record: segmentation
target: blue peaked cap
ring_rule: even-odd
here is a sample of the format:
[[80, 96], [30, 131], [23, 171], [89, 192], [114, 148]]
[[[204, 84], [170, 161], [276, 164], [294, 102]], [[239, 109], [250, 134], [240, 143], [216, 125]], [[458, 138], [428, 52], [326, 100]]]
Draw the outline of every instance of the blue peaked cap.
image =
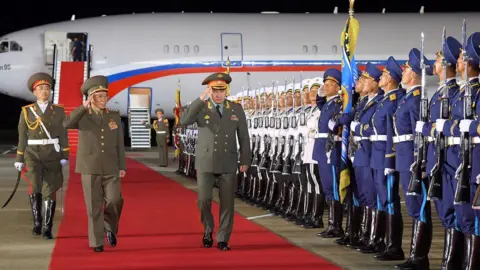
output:
[[373, 64], [369, 62], [366, 65], [366, 70], [367, 71], [363, 72], [362, 76], [368, 78], [375, 80], [377, 82], [379, 82], [382, 72]]
[[403, 72], [401, 67], [397, 62], [393, 56], [390, 56], [387, 61], [386, 65], [383, 71], [388, 73], [397, 83], [400, 83], [402, 79], [402, 74]]
[[[445, 59], [446, 61], [450, 66], [455, 68], [459, 56], [461, 52], [462, 46], [460, 42], [456, 39], [450, 36], [446, 38], [445, 45], [443, 49], [445, 54]], [[437, 55], [441, 57], [441, 53], [440, 51]]]
[[342, 75], [340, 71], [334, 68], [330, 68], [325, 71], [323, 80], [324, 82], [327, 80], [332, 80], [341, 85], [341, 81]]
[[[413, 48], [410, 52], [409, 55], [409, 59], [405, 64], [405, 66], [411, 68], [416, 74], [421, 75], [422, 72], [420, 64], [421, 62], [420, 57], [421, 53], [417, 48]], [[426, 75], [430, 75], [429, 76], [433, 75], [433, 65], [431, 61], [429, 61], [424, 55], [424, 62], [426, 66]]]
[[480, 61], [480, 32], [475, 32], [469, 37], [467, 41], [466, 52], [467, 56], [471, 59], [468, 60], [471, 62], [472, 66], [477, 66], [478, 68]]

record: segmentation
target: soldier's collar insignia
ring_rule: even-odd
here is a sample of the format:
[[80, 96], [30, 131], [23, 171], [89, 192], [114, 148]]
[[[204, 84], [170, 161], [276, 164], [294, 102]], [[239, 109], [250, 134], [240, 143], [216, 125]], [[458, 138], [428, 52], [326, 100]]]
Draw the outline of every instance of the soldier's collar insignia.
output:
[[394, 93], [389, 96], [389, 97], [391, 101], [397, 100], [396, 99], [396, 94]]
[[227, 100], [226, 102], [226, 108], [229, 109], [230, 109], [230, 104]]
[[420, 95], [420, 90], [418, 89], [416, 90], [414, 90], [412, 94], [414, 95], [412, 96], [416, 96]]
[[110, 117], [109, 124], [108, 123], [110, 130], [113, 130], [118, 128], [118, 127], [115, 121], [111, 118]]

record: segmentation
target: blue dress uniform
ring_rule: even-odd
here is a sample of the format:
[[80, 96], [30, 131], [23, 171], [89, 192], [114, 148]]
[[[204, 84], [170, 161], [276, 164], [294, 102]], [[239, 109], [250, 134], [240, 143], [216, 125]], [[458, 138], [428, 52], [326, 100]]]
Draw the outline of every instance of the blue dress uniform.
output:
[[[472, 105], [474, 112], [474, 121], [470, 120], [461, 120], [459, 126], [460, 132], [468, 132], [471, 137], [472, 146], [471, 153], [471, 162], [472, 160], [470, 185], [471, 191], [471, 197], [472, 203], [479, 182], [477, 179], [480, 173], [480, 145], [480, 125], [479, 118], [480, 110], [478, 103], [480, 102], [479, 85], [478, 77], [480, 72], [480, 33], [478, 32], [471, 35], [467, 43], [466, 53], [470, 59], [469, 62], [469, 77], [474, 79], [469, 80], [472, 92]], [[480, 210], [476, 209], [474, 211], [474, 228], [473, 232], [469, 231], [461, 231], [465, 234], [464, 241], [464, 253], [462, 269], [480, 269], [480, 264], [479, 260], [480, 256], [480, 251], [479, 247], [480, 241], [480, 231], [479, 227], [480, 217]], [[464, 205], [470, 207], [469, 203]]]
[[[328, 226], [326, 230], [317, 235], [325, 238], [342, 237], [344, 233], [342, 226], [343, 212], [338, 189], [339, 183], [339, 176], [341, 141], [341, 137], [337, 135], [337, 130], [333, 131], [335, 144], [331, 150], [331, 154], [328, 159], [326, 153], [327, 138], [331, 132], [328, 126], [329, 121], [342, 111], [342, 102], [338, 94], [329, 98], [318, 95], [317, 98], [317, 106], [321, 111], [318, 123], [318, 130], [315, 136], [315, 141], [313, 153], [313, 159], [318, 162], [320, 177], [325, 196], [329, 203], [329, 209]], [[341, 72], [336, 69], [328, 69], [324, 74], [324, 83], [328, 80], [336, 82], [340, 88], [341, 76]]]
[[[454, 211], [453, 203], [455, 188], [449, 180], [448, 181], [443, 172], [442, 187], [442, 199], [434, 201], [436, 209], [443, 226], [445, 229], [443, 258], [442, 265], [449, 269], [460, 269], [460, 266], [454, 267], [456, 258], [463, 253], [463, 249], [458, 247], [457, 243], [463, 240], [461, 233], [455, 229], [456, 219]], [[441, 117], [441, 100], [444, 93], [451, 99], [455, 96], [459, 89], [457, 82], [455, 77], [447, 79], [446, 85], [441, 80], [441, 85], [432, 97], [429, 106], [429, 122], [425, 122], [417, 121], [417, 131], [421, 130], [422, 134], [426, 137], [428, 142], [427, 147], [427, 157], [426, 172], [430, 175], [432, 169], [435, 165], [437, 160], [436, 145], [435, 139], [437, 135], [435, 128], [435, 121]], [[456, 73], [456, 65], [462, 46], [459, 41], [452, 37], [447, 37], [443, 50], [445, 54], [444, 57], [448, 65], [447, 70], [452, 71]], [[442, 59], [442, 52], [437, 52], [437, 59]], [[443, 164], [439, 164], [442, 171]]]
[[[416, 123], [419, 119], [421, 95], [421, 85], [419, 84], [408, 87], [406, 95], [398, 102], [398, 106], [394, 116], [394, 129], [395, 133], [387, 139], [393, 141], [393, 147], [387, 147], [387, 154], [396, 154], [395, 170], [398, 171], [402, 188], [404, 192], [408, 215], [413, 218], [412, 239], [412, 244], [409, 259], [403, 264], [396, 266], [402, 269], [428, 269], [429, 265], [428, 254], [430, 249], [432, 236], [432, 228], [430, 204], [427, 200], [427, 192], [429, 184], [423, 178], [422, 187], [423, 194], [416, 196], [406, 195], [410, 181], [412, 173], [410, 169], [416, 158], [416, 148], [414, 144], [414, 135]], [[410, 70], [416, 74], [419, 83], [422, 71], [420, 64], [420, 51], [414, 47], [409, 54], [409, 59], [405, 66], [404, 76]], [[433, 65], [424, 56], [424, 62], [427, 66], [425, 71], [427, 76], [433, 75]]]
[[[361, 245], [360, 236], [361, 232], [360, 230], [362, 218], [362, 208], [365, 204], [363, 202], [363, 195], [360, 193], [358, 188], [360, 184], [354, 176], [351, 180], [352, 197], [349, 197], [348, 200], [352, 200], [351, 202], [347, 201], [344, 203], [345, 207], [352, 207], [352, 210], [346, 209], [347, 214], [345, 232], [344, 236], [334, 242], [340, 245], [347, 245], [348, 247], [355, 248]], [[364, 96], [359, 96], [357, 102], [352, 111], [342, 114], [336, 121], [332, 118], [329, 122], [329, 128], [332, 132], [342, 126], [349, 126], [354, 119], [359, 114], [368, 99]], [[356, 94], [359, 94], [359, 91], [363, 91], [363, 85], [359, 84], [361, 77], [362, 71], [358, 69], [359, 78], [357, 81], [355, 88]], [[349, 144], [350, 149], [351, 150], [354, 144]], [[349, 154], [350, 157], [350, 150]]]
[[392, 79], [388, 90], [388, 85], [383, 89], [385, 92], [382, 98], [378, 102], [376, 106], [369, 122], [362, 119], [361, 125], [358, 126], [358, 131], [362, 131], [362, 136], [370, 138], [371, 146], [370, 162], [369, 165], [372, 170], [374, 188], [376, 192], [376, 207], [372, 208], [372, 213], [370, 237], [368, 245], [360, 250], [363, 253], [376, 253], [380, 254], [375, 258], [387, 260], [395, 255], [401, 258], [403, 254], [401, 247], [401, 241], [403, 233], [403, 222], [400, 211], [399, 182], [395, 174], [389, 175], [388, 178], [385, 174], [385, 169], [394, 169], [395, 156], [386, 149], [392, 149], [391, 137], [394, 129], [393, 124], [393, 116], [395, 112], [399, 101], [405, 94], [405, 89], [397, 88], [401, 80], [402, 74], [402, 70], [400, 66], [393, 57], [389, 57], [382, 76]]
[[[360, 248], [366, 248], [369, 243], [372, 227], [371, 225], [373, 216], [372, 211], [376, 208], [377, 197], [374, 183], [373, 172], [370, 166], [371, 150], [371, 142], [369, 136], [365, 132], [371, 127], [370, 123], [377, 104], [383, 97], [383, 90], [379, 89], [377, 93], [374, 97], [365, 96], [357, 116], [358, 121], [354, 122], [351, 127], [354, 131], [354, 141], [359, 145], [354, 155], [353, 163], [355, 174], [356, 187], [360, 203], [364, 208], [364, 224]], [[361, 75], [367, 80], [373, 80], [378, 83], [382, 73], [375, 65], [367, 62], [366, 71]], [[367, 89], [369, 93], [373, 89]]]

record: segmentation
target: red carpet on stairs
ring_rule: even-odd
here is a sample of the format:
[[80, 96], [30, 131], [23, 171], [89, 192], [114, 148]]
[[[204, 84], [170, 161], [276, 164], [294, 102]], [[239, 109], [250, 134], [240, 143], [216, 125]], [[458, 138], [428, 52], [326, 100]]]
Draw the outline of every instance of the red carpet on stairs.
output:
[[[74, 173], [75, 158], [70, 158], [70, 177], [65, 202], [64, 218], [60, 226], [50, 265], [51, 270], [97, 269], [112, 270], [133, 269], [137, 270], [170, 269], [174, 270], [209, 269], [247, 270], [256, 269], [320, 269], [325, 270], [342, 269], [317, 256], [291, 244], [279, 236], [237, 214], [235, 218], [234, 230], [230, 243], [232, 250], [225, 252], [220, 251], [214, 247], [206, 249], [202, 245], [201, 240], [203, 232], [195, 202], [197, 198], [196, 193], [189, 190], [140, 163], [131, 159], [127, 159], [127, 176], [122, 181], [122, 192], [124, 199], [124, 206], [120, 223], [117, 247], [111, 248], [105, 240], [105, 252], [95, 253], [88, 247], [87, 224], [83, 194], [79, 175]], [[218, 226], [218, 203], [213, 206], [215, 216], [216, 226]]]

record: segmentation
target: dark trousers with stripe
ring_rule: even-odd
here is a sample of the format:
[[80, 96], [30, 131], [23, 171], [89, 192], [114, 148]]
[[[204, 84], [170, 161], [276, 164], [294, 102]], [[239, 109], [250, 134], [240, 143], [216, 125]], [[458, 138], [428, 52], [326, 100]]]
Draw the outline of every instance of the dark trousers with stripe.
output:
[[411, 171], [399, 171], [400, 181], [402, 187], [406, 204], [408, 215], [416, 220], [421, 222], [426, 223], [430, 220], [430, 214], [429, 207], [427, 207], [427, 198], [428, 184], [422, 181], [422, 194], [419, 196], [414, 196], [406, 195], [410, 181], [411, 175]]
[[328, 164], [325, 162], [320, 162], [318, 164], [322, 186], [325, 196], [328, 201], [334, 200], [336, 201], [340, 201], [339, 190], [339, 170], [338, 166], [332, 166], [332, 164]]
[[442, 179], [442, 200], [435, 200], [434, 202], [436, 209], [436, 211], [441, 221], [443, 227], [449, 229], [453, 228], [457, 228], [456, 216], [453, 202], [454, 200], [454, 195], [456, 187], [448, 176], [449, 175], [444, 171]]
[[378, 210], [386, 212], [391, 215], [400, 213], [401, 209], [400, 203], [399, 188], [399, 182], [398, 173], [396, 172], [387, 176], [384, 175], [384, 169], [373, 169], [375, 188], [377, 192], [377, 202], [376, 206]]
[[376, 208], [376, 202], [377, 192], [375, 187], [375, 183], [373, 174], [373, 170], [369, 167], [354, 167], [355, 175], [355, 179], [354, 194], [358, 201], [361, 206], [367, 206], [371, 208]]

